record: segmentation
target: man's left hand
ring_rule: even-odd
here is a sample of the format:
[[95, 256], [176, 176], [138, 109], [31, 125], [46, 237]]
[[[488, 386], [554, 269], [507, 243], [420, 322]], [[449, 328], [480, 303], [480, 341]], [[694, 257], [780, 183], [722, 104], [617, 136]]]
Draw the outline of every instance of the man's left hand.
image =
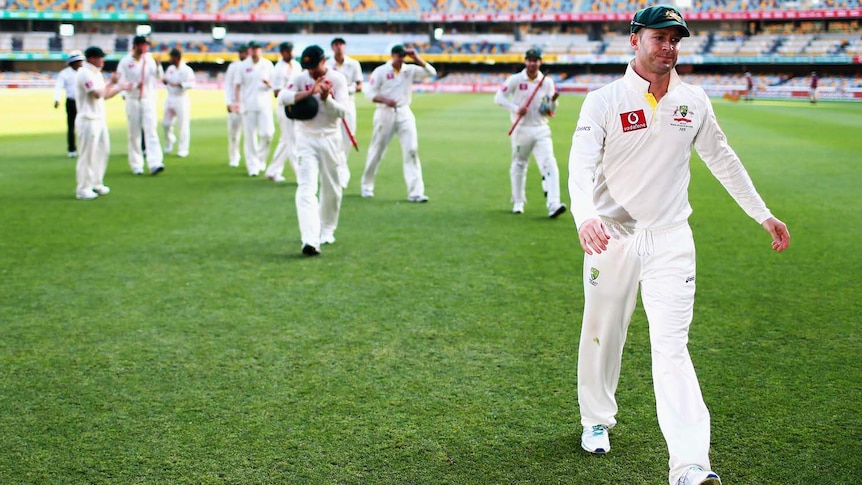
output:
[[789, 247], [790, 237], [786, 224], [774, 217], [769, 218], [762, 223], [763, 228], [773, 237], [772, 247], [775, 251], [780, 252], [784, 251]]

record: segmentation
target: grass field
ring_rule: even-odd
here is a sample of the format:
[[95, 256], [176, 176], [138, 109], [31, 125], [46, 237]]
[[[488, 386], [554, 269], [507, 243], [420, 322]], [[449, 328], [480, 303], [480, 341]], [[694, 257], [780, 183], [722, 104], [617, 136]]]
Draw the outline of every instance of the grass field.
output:
[[[2, 90], [0, 179], [0, 483], [67, 484], [76, 483], [611, 484], [666, 484], [667, 453], [655, 417], [646, 322], [641, 307], [635, 312], [625, 352], [619, 394], [619, 424], [612, 432], [613, 452], [600, 458], [580, 451], [576, 391], [576, 356], [582, 305], [581, 254], [570, 217], [547, 220], [535, 168], [531, 167], [526, 215], [509, 214], [507, 115], [485, 95], [418, 95], [415, 102], [429, 204], [407, 204], [397, 145], [384, 158], [374, 200], [360, 199], [358, 182], [365, 152], [351, 157], [354, 180], [345, 197], [336, 243], [315, 259], [301, 258], [292, 182], [279, 186], [227, 166], [223, 102], [218, 92], [195, 92], [192, 154], [188, 159], [166, 158], [167, 172], [157, 177], [133, 177], [127, 166], [121, 99], [109, 101], [113, 149], [106, 181], [113, 193], [92, 202], [75, 201], [74, 162], [65, 157], [63, 113], [53, 110], [46, 91]], [[862, 104], [775, 102], [733, 104], [716, 100], [717, 116], [768, 204], [789, 226], [793, 239], [789, 252], [773, 254], [768, 235], [739, 209], [695, 156], [692, 163], [692, 225], [698, 246], [698, 294], [690, 348], [712, 416], [712, 463], [726, 484], [851, 484], [862, 477], [862, 350], [860, 346], [862, 201]], [[581, 98], [567, 96], [553, 124], [557, 156], [564, 178], [570, 139]], [[361, 102], [359, 143], [368, 146], [371, 106]]]

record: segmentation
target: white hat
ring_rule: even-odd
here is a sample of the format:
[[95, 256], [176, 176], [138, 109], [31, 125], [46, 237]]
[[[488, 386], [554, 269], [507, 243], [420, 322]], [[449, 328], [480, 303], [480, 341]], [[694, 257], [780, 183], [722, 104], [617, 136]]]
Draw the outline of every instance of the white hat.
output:
[[74, 50], [69, 53], [69, 56], [67, 57], [66, 64], [68, 65], [78, 61], [84, 61], [85, 59], [81, 51], [79, 50]]

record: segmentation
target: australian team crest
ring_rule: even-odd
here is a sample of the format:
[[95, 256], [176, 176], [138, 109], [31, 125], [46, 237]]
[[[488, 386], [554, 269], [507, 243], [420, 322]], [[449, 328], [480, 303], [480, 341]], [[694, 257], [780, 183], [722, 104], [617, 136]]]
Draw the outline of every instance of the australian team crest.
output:
[[692, 122], [691, 116], [689, 115], [693, 114], [687, 105], [680, 105], [675, 108], [672, 116], [673, 122], [670, 126], [680, 127], [682, 128], [690, 126]]
[[598, 279], [600, 272], [597, 268], [593, 267], [591, 267], [589, 281], [591, 285], [596, 286], [598, 285], [597, 279]]

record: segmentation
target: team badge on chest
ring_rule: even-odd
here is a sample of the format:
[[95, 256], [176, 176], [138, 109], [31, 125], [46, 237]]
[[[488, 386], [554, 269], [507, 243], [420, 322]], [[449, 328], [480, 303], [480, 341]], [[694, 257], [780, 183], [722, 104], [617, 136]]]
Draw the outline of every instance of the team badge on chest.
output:
[[647, 124], [644, 110], [640, 110], [632, 111], [620, 114], [622, 130], [624, 133], [643, 129], [647, 128]]
[[679, 131], [686, 131], [686, 129], [692, 127], [694, 112], [690, 109], [688, 105], [678, 105], [674, 110], [671, 119], [670, 125], [679, 129]]

